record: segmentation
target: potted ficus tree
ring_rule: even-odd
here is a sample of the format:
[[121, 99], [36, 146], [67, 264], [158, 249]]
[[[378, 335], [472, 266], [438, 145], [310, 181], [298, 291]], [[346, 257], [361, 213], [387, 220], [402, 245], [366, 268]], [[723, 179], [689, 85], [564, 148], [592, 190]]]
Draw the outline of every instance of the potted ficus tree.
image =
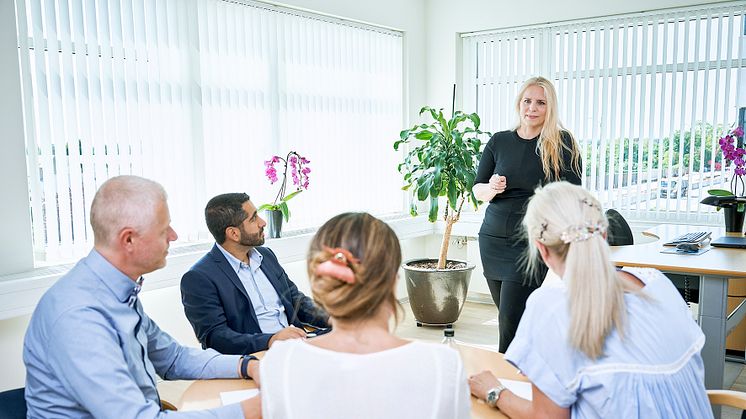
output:
[[414, 216], [418, 215], [417, 201], [429, 202], [428, 220], [435, 223], [442, 211], [445, 228], [438, 259], [422, 259], [405, 261], [404, 265], [409, 301], [418, 325], [449, 325], [457, 320], [466, 298], [471, 272], [476, 266], [465, 261], [447, 259], [453, 224], [459, 220], [464, 204], [470, 202], [476, 209], [478, 202], [472, 191], [481, 154], [482, 142], [479, 137], [483, 135], [489, 137], [489, 133], [480, 131], [480, 117], [475, 113], [467, 114], [456, 110], [449, 119], [445, 118], [443, 111], [424, 106], [419, 113], [433, 120], [429, 123], [422, 123], [401, 131], [399, 140], [394, 143], [395, 151], [405, 144], [410, 146], [397, 170], [403, 174], [405, 184], [402, 189], [410, 191], [414, 198], [409, 212]]

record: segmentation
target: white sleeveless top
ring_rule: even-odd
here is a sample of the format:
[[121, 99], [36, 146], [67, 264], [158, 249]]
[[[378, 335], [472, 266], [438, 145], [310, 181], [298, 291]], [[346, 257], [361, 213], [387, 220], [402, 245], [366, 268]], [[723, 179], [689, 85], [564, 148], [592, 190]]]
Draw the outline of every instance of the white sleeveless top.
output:
[[297, 339], [276, 342], [260, 362], [262, 410], [264, 418], [303, 419], [364, 418], [469, 418], [471, 405], [469, 391], [462, 362], [457, 352], [446, 346], [432, 343], [412, 342], [399, 347], [370, 354], [354, 354], [337, 352], [317, 347]]

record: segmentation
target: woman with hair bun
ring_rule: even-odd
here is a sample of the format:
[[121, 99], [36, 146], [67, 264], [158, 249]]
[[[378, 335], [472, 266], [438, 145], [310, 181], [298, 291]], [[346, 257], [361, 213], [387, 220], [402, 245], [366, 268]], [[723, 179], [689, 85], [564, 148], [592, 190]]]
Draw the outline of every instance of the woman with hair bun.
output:
[[557, 181], [538, 189], [529, 203], [523, 222], [529, 244], [529, 269], [537, 269], [540, 259], [563, 280], [538, 288], [529, 298], [515, 337], [504, 356], [532, 381], [533, 401], [520, 398], [504, 388], [490, 372], [486, 371], [469, 378], [472, 395], [485, 400], [512, 418], [550, 417], [555, 418], [709, 418], [713, 416], [704, 385], [704, 369], [700, 352], [705, 339], [681, 296], [668, 278], [655, 269], [635, 268], [615, 269], [606, 239], [608, 222], [598, 201], [581, 187]]
[[462, 363], [457, 352], [443, 345], [408, 341], [395, 336], [389, 331], [392, 317], [397, 320], [400, 307], [394, 293], [401, 260], [399, 239], [387, 224], [366, 213], [345, 213], [330, 219], [318, 230], [311, 243], [307, 260], [312, 294], [316, 302], [329, 313], [333, 331], [313, 339], [277, 341], [260, 363], [262, 414], [266, 418], [468, 418], [470, 414], [470, 397]]

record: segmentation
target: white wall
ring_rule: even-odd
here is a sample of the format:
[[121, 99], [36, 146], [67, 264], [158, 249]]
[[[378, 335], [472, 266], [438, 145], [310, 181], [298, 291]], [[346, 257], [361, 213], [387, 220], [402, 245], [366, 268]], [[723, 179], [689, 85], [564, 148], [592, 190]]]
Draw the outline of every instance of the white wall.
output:
[[[713, 3], [719, 1], [697, 0], [637, 0], [615, 1], [581, 0], [549, 1], [533, 2], [523, 1], [464, 0], [428, 0], [426, 10], [427, 42], [427, 104], [434, 107], [450, 109], [452, 87], [453, 83], [461, 83], [461, 70], [457, 58], [460, 53], [460, 34], [471, 32], [596, 17]], [[462, 95], [457, 94], [457, 108], [460, 108]], [[495, 131], [506, 128], [495, 127]], [[468, 112], [474, 109], [463, 109]]]

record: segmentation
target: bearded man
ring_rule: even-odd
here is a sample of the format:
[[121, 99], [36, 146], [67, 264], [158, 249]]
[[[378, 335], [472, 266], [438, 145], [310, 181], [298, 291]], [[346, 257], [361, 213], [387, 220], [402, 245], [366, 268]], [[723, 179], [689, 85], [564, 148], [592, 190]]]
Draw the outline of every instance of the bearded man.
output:
[[307, 337], [304, 327], [327, 329], [328, 315], [315, 305], [311, 299], [300, 292], [281, 266], [275, 254], [268, 248], [263, 246], [265, 220], [260, 217], [249, 196], [244, 193], [228, 193], [216, 196], [209, 201], [205, 209], [206, 224], [216, 242], [212, 249], [184, 274], [181, 281], [182, 300], [186, 314], [203, 348], [212, 348], [224, 354], [247, 354], [268, 349], [275, 341]]

